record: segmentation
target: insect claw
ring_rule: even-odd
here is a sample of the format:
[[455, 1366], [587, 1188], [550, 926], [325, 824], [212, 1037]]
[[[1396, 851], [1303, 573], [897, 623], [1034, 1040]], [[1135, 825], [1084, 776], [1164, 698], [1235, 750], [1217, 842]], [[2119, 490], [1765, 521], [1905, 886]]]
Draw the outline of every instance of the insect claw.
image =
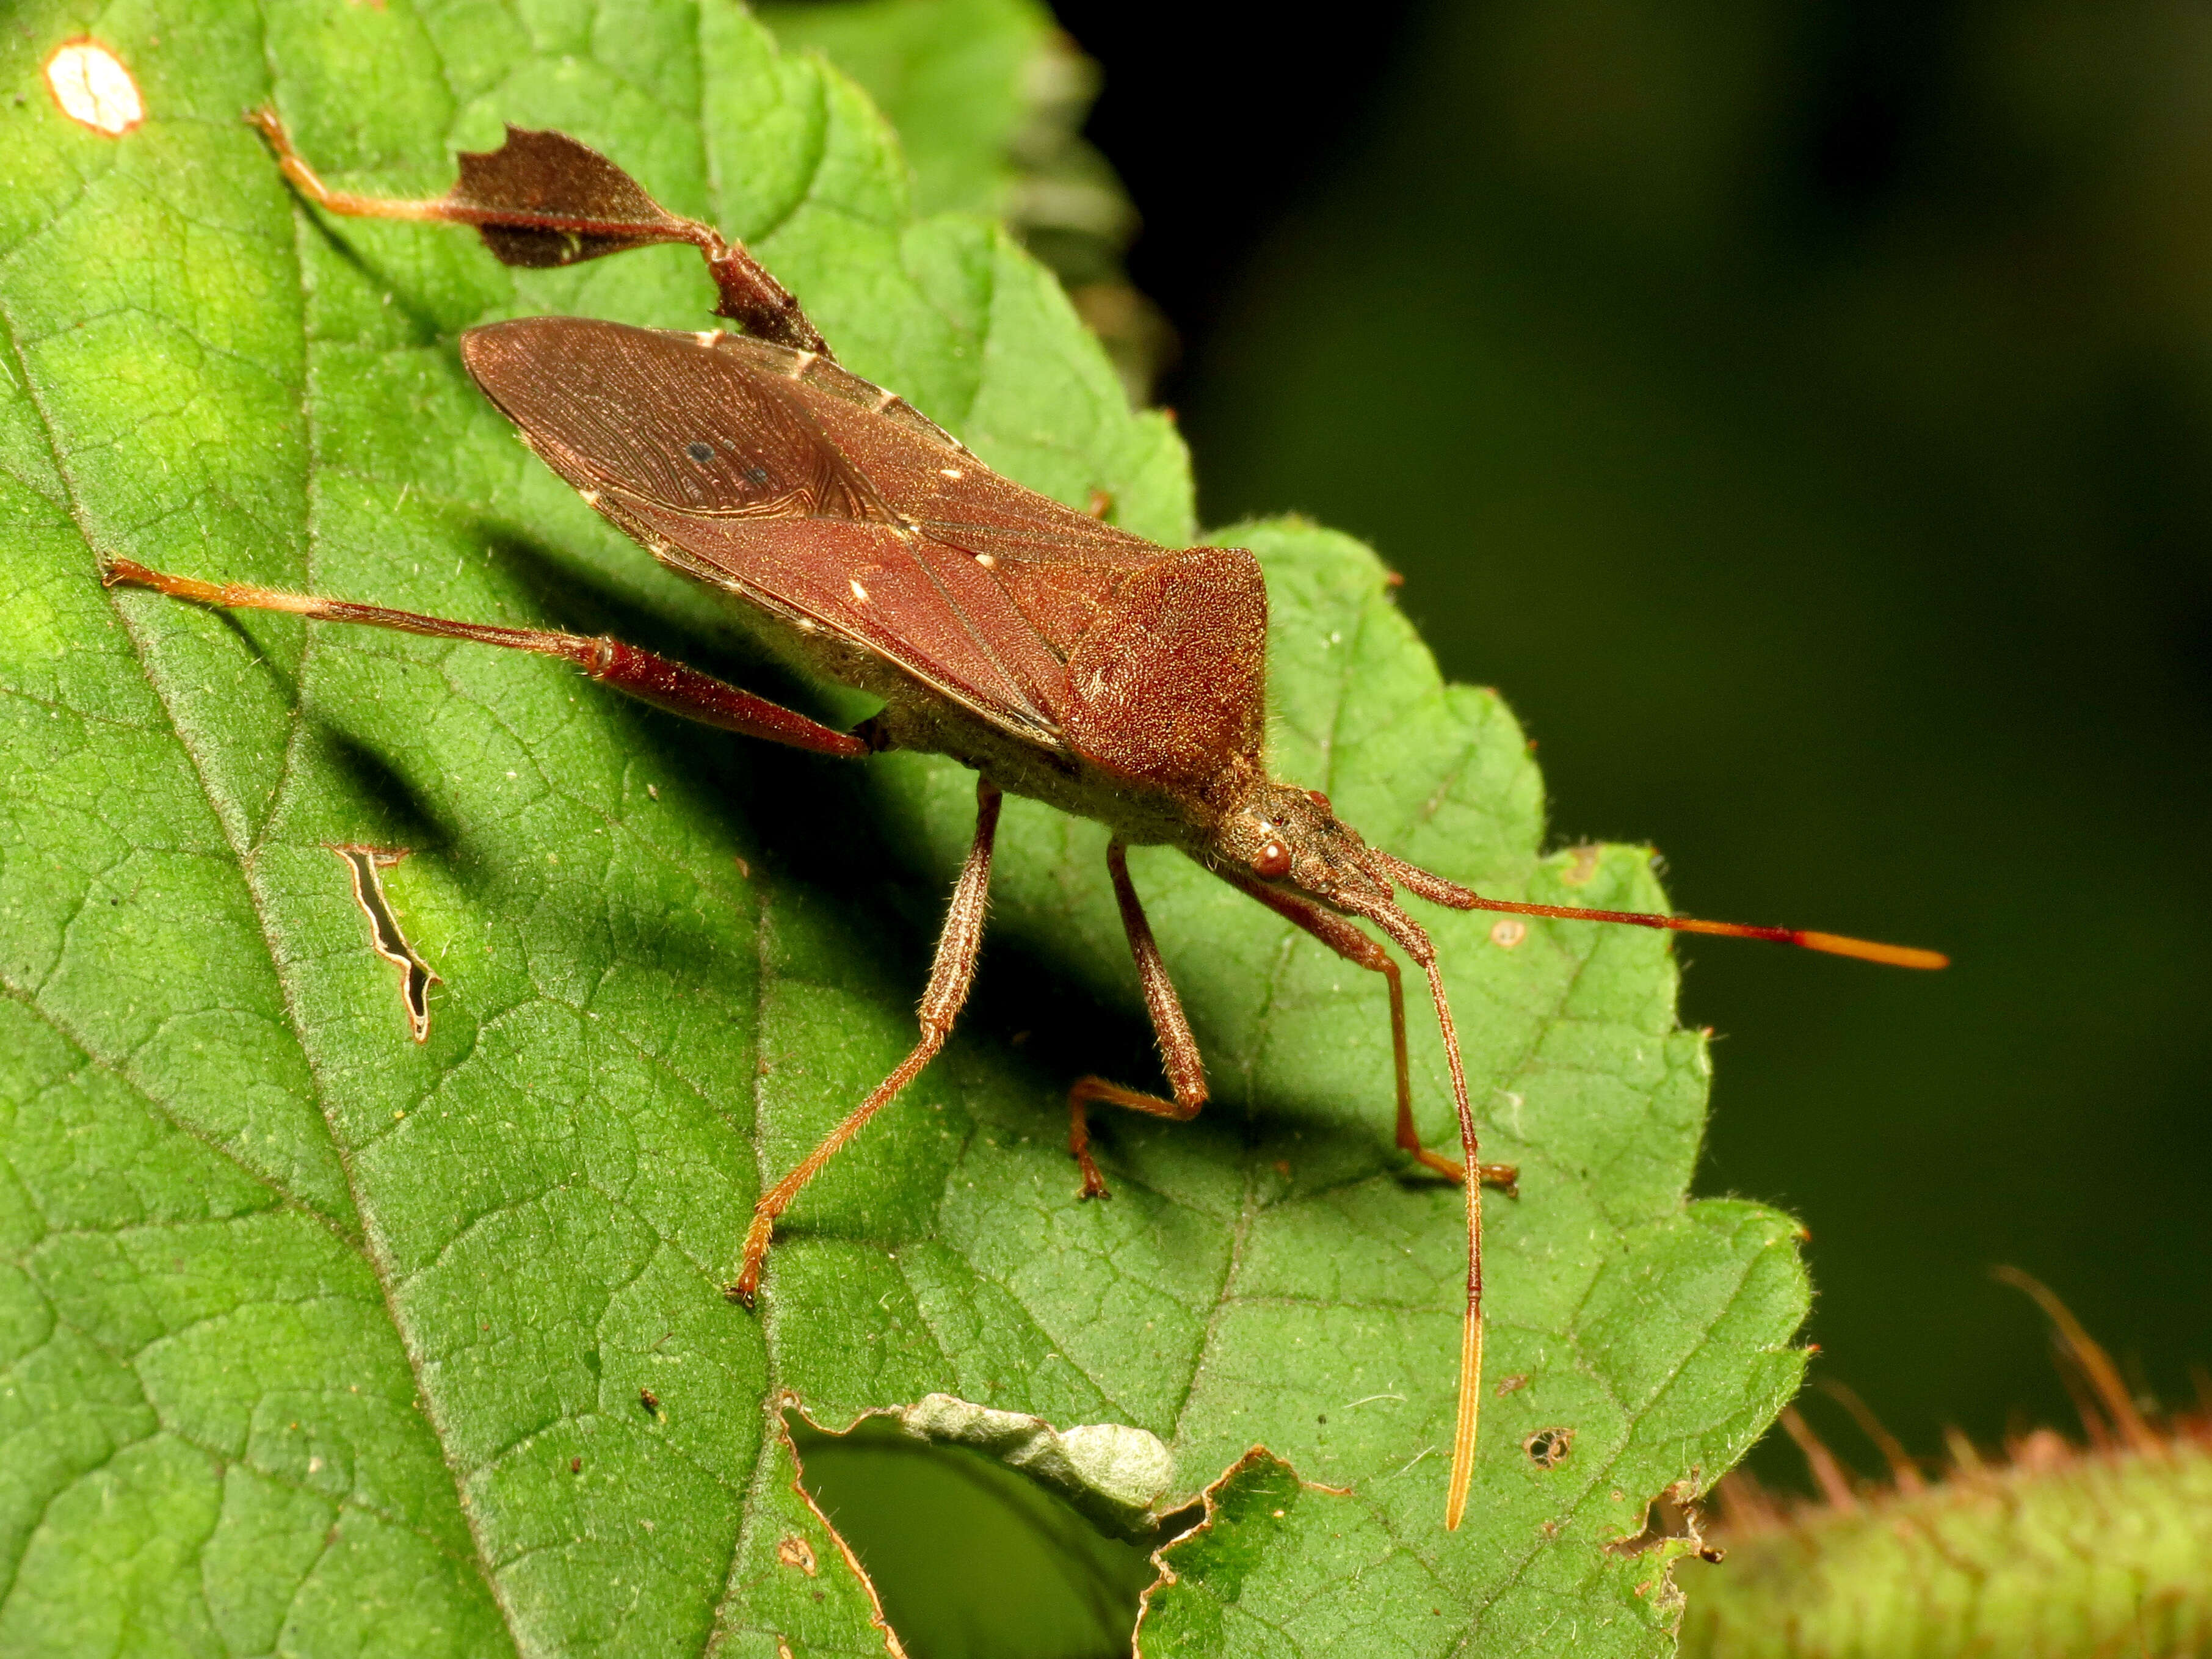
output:
[[1075, 1154], [1082, 1177], [1082, 1184], [1078, 1201], [1094, 1200], [1111, 1200], [1112, 1193], [1088, 1150], [1086, 1146], [1075, 1149]]

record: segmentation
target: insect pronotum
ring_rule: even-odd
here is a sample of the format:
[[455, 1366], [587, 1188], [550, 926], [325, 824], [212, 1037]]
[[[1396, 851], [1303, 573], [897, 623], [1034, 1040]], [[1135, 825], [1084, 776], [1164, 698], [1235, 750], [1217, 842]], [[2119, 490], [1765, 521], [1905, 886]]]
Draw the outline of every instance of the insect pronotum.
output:
[[[759, 1199], [730, 1296], [750, 1306], [776, 1220], [815, 1174], [924, 1067], [943, 1044], [968, 994], [977, 956], [1002, 790], [1031, 797], [1109, 827], [1108, 866], [1170, 1087], [1167, 1098], [1087, 1076], [1070, 1089], [1070, 1146], [1087, 1198], [1107, 1191], [1089, 1147], [1086, 1109], [1100, 1103], [1187, 1121], [1208, 1098], [1200, 1054], [1128, 876], [1127, 845], [1169, 844], [1388, 984], [1395, 1073], [1397, 1146], [1464, 1188], [1468, 1265], [1458, 1407], [1444, 1524], [1459, 1525], [1472, 1469], [1481, 1370], [1481, 1184], [1511, 1187], [1511, 1168], [1484, 1165], [1437, 951], [1396, 891], [1446, 907], [1762, 939], [1905, 967], [1942, 967], [1939, 954], [1818, 933], [1492, 900], [1366, 844], [1317, 793], [1271, 780], [1263, 764], [1266, 586], [1249, 552], [1210, 546], [1170, 551], [1001, 478], [906, 403], [842, 368], [793, 295], [713, 228], [670, 214], [611, 161], [562, 134], [510, 129], [499, 151], [459, 156], [457, 185], [435, 200], [374, 199], [327, 190], [265, 110], [252, 114], [301, 195], [329, 214], [467, 224], [507, 264], [556, 267], [652, 243], [687, 242], [700, 249], [737, 332], [658, 331], [564, 317], [522, 319], [465, 330], [458, 344], [465, 368], [545, 463], [665, 565], [753, 606], [813, 670], [880, 697], [881, 713], [842, 732], [680, 664], [615, 640], [447, 620], [366, 605], [168, 575], [116, 557], [105, 578], [217, 606], [265, 609], [559, 656], [613, 688], [689, 720], [849, 759], [896, 748], [944, 753], [977, 771], [977, 823], [937, 948], [912, 1052], [806, 1158]], [[1422, 1146], [1413, 1118], [1402, 988], [1396, 962], [1358, 922], [1371, 922], [1423, 970], [1441, 1031], [1461, 1135], [1460, 1161]]]

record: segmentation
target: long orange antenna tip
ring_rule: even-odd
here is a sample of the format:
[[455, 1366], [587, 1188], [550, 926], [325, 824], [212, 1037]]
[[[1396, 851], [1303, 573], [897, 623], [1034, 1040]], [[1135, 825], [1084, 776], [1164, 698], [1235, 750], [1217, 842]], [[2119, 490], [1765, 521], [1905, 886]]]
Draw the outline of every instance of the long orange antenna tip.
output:
[[1896, 945], [1825, 932], [1717, 921], [1682, 916], [1487, 899], [1461, 885], [1386, 854], [1382, 859], [1391, 876], [1419, 897], [1449, 908], [1505, 913], [1550, 919], [1638, 926], [1656, 930], [1759, 939], [1905, 969], [1932, 970], [1948, 968], [1950, 959], [1943, 953], [1916, 947]]
[[1465, 1297], [1458, 1395], [1444, 1519], [1447, 1530], [1456, 1530], [1463, 1516], [1472, 1477], [1478, 1430], [1482, 1359], [1482, 1227], [1480, 1147], [1464, 1066], [1435, 947], [1426, 933], [1396, 903], [1378, 897], [1358, 905], [1354, 912], [1375, 922], [1420, 966], [1427, 981], [1442, 1039], [1462, 1141], [1463, 1194], [1467, 1232]]
[[1419, 961], [1428, 981], [1443, 1042], [1462, 1137], [1464, 1202], [1468, 1240], [1466, 1290], [1457, 1404], [1444, 1522], [1447, 1530], [1457, 1530], [1463, 1516], [1473, 1473], [1478, 1431], [1482, 1365], [1482, 1252], [1480, 1158], [1478, 1139], [1456, 1034], [1435, 952], [1415, 930], [1422, 945]]

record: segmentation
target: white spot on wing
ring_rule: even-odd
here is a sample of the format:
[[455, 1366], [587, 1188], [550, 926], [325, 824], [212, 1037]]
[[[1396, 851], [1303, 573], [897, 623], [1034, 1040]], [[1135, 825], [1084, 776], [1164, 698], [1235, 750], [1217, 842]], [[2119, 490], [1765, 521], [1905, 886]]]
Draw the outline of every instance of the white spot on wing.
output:
[[587, 506], [596, 507], [600, 499], [600, 492], [591, 489], [580, 491], [580, 497]]
[[718, 345], [724, 334], [724, 331], [714, 330], [699, 331], [695, 337], [701, 346], [710, 349]]
[[141, 94], [129, 71], [110, 51], [93, 41], [81, 40], [64, 45], [48, 59], [45, 72], [47, 82], [64, 113], [87, 128], [111, 137], [120, 137], [143, 122], [145, 111]]
[[964, 478], [964, 472], [962, 469], [952, 467], [940, 468], [941, 476], [950, 480], [959, 481]]
[[855, 599], [862, 603], [869, 602], [870, 595], [864, 586], [856, 580], [848, 579], [848, 584]]
[[818, 354], [809, 350], [798, 353], [787, 378], [797, 380], [802, 379], [817, 359]]
[[982, 553], [975, 556], [976, 563], [987, 568], [994, 568], [997, 562], [994, 556], [988, 553]]

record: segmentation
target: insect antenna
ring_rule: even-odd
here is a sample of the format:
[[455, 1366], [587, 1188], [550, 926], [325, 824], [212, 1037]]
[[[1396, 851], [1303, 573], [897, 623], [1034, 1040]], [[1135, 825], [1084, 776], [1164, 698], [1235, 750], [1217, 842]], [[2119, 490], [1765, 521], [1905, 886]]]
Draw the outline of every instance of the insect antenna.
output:
[[1439, 1025], [1458, 1119], [1464, 1164], [1463, 1191], [1468, 1237], [1466, 1293], [1458, 1395], [1445, 1522], [1447, 1530], [1456, 1530], [1462, 1518], [1472, 1473], [1479, 1416], [1482, 1353], [1482, 1267], [1480, 1158], [1477, 1133], [1458, 1040], [1434, 945], [1425, 930], [1400, 908], [1384, 900], [1355, 907], [1358, 911], [1379, 925], [1425, 972]]
[[1445, 1522], [1448, 1530], [1456, 1530], [1462, 1516], [1471, 1477], [1477, 1431], [1482, 1364], [1482, 1271], [1480, 1158], [1470, 1101], [1455, 1027], [1433, 951], [1420, 963], [1428, 981], [1444, 1045], [1460, 1127], [1466, 1171], [1463, 1190], [1468, 1237], [1467, 1293], [1463, 1321], [1460, 1378]]
[[1691, 933], [1760, 939], [1879, 963], [1917, 969], [1939, 969], [1949, 965], [1948, 957], [1933, 951], [1881, 943], [1825, 932], [1710, 921], [1676, 915], [1543, 904], [1486, 898], [1467, 888], [1376, 849], [1370, 858], [1393, 879], [1419, 897], [1449, 908], [1498, 912], [1551, 919], [1621, 924]]
[[[1478, 1142], [1462, 1055], [1434, 945], [1423, 928], [1395, 903], [1380, 899], [1349, 907], [1376, 923], [1420, 966], [1427, 979], [1444, 1047], [1468, 1175], [1463, 1186], [1468, 1227], [1467, 1285], [1458, 1399], [1445, 1520], [1447, 1529], [1456, 1529], [1462, 1521], [1471, 1479], [1479, 1417], [1482, 1349], [1481, 1317], [1482, 1264]], [[1673, 915], [1493, 900], [1377, 849], [1369, 849], [1370, 867], [1420, 898], [1453, 908], [1492, 911], [1553, 919], [1625, 924], [1668, 931], [1763, 939], [1900, 967], [1934, 970], [1949, 965], [1942, 953], [1820, 932], [1714, 921]]]

